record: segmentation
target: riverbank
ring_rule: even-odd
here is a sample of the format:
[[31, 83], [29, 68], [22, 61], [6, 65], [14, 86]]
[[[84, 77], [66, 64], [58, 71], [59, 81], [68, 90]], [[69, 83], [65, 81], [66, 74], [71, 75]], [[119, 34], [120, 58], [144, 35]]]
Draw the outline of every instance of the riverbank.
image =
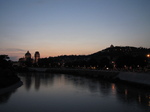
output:
[[41, 72], [58, 73], [71, 74], [76, 75], [90, 77], [94, 78], [107, 80], [113, 82], [122, 82], [139, 85], [150, 86], [150, 73], [145, 73], [129, 72], [115, 71], [103, 70], [99, 70], [83, 69], [78, 69], [62, 68], [30, 68], [29, 71], [36, 72]]
[[13, 70], [7, 69], [0, 69], [0, 89], [3, 88], [5, 88], [14, 84], [20, 81], [20, 78], [14, 73], [16, 72], [11, 71]]
[[120, 72], [117, 77], [119, 80], [123, 82], [132, 84], [137, 85], [150, 86], [150, 73], [143, 73], [129, 72]]

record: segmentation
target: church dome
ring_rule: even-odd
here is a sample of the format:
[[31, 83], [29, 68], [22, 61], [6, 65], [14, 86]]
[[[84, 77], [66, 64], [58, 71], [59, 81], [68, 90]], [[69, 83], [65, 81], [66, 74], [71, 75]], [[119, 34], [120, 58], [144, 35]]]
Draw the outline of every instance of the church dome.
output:
[[25, 55], [26, 58], [31, 58], [31, 55], [29, 51], [27, 51], [27, 53]]
[[31, 55], [28, 50], [27, 53], [24, 55]]

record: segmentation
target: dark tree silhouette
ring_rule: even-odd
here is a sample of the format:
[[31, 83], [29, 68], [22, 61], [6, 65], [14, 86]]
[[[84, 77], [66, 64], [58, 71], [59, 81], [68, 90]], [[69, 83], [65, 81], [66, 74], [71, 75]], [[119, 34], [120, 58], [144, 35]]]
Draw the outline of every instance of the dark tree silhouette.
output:
[[11, 61], [9, 59], [8, 55], [0, 55], [0, 68], [5, 69], [6, 68], [10, 68], [11, 66]]

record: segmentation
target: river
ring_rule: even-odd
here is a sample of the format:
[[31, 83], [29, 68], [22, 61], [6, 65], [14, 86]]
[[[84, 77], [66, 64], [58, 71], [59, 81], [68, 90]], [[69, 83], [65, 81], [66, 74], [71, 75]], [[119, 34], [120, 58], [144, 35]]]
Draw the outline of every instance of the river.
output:
[[17, 73], [24, 85], [6, 93], [0, 95], [0, 112], [150, 112], [150, 88], [139, 87], [135, 87], [124, 84], [117, 84], [95, 79], [92, 79], [84, 77], [76, 76], [69, 74], [61, 74], [41, 73]]

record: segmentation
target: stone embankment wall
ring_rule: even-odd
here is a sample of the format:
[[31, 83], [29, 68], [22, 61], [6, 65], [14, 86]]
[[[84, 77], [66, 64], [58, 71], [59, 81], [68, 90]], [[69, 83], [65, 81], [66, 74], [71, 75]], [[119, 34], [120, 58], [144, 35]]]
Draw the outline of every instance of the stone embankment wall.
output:
[[129, 82], [130, 83], [139, 84], [143, 85], [150, 86], [150, 74], [148, 73], [143, 73], [129, 72], [120, 72], [118, 76], [117, 77], [122, 81]]

